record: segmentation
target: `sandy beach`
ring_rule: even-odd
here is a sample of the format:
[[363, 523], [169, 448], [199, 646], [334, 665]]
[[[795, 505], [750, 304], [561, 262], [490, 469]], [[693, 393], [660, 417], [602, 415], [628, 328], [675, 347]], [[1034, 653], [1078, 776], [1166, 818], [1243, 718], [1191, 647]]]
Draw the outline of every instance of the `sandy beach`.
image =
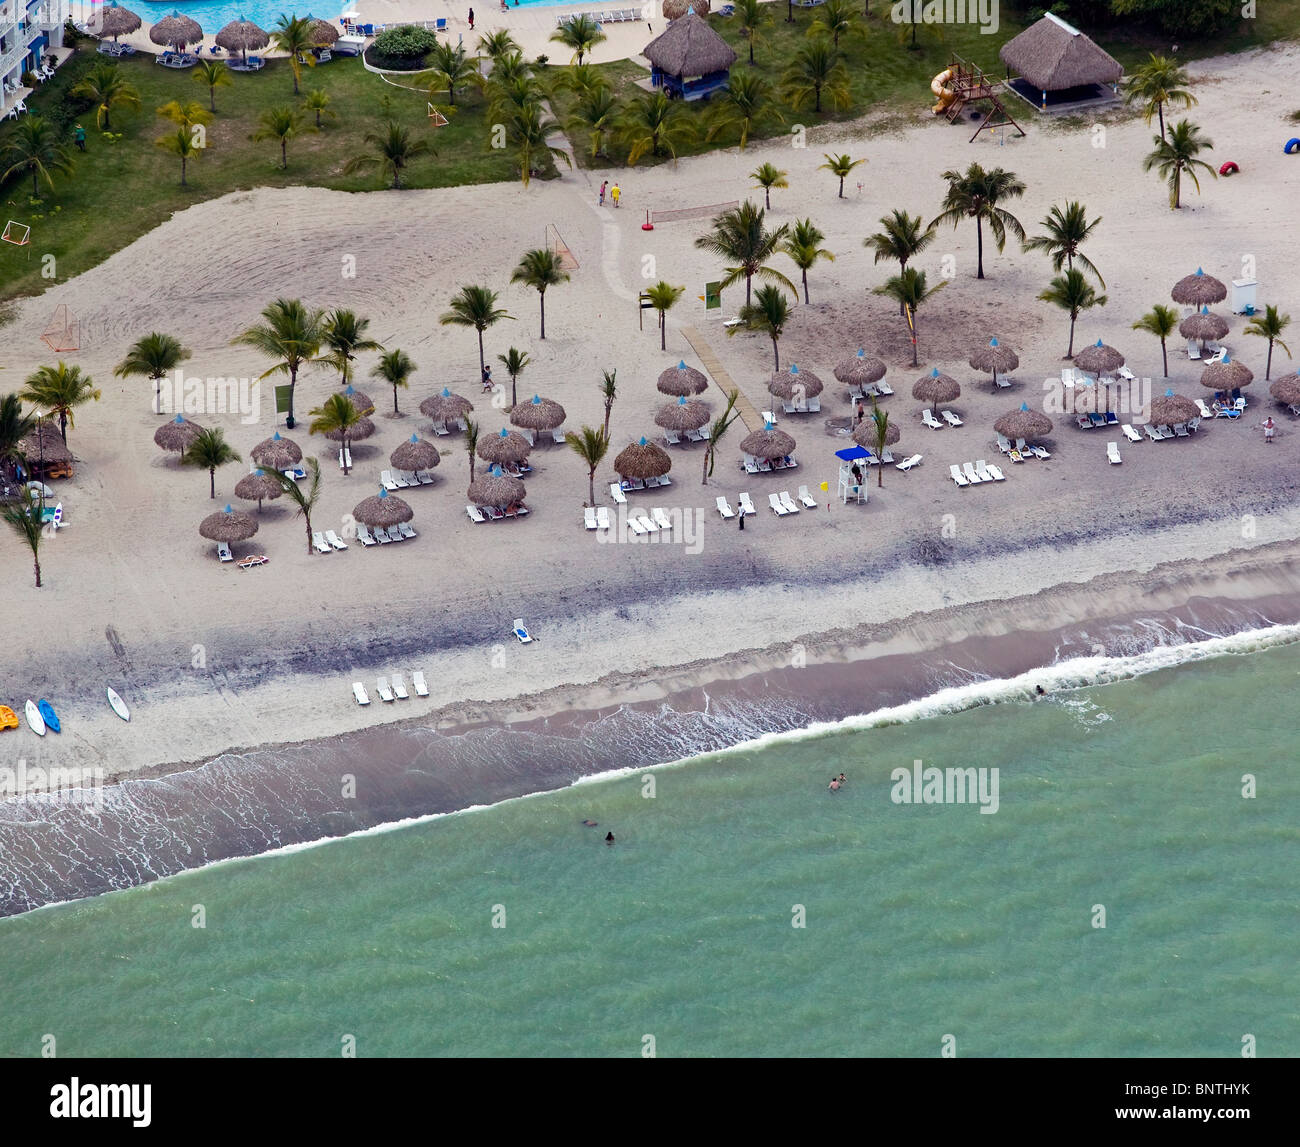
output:
[[[29, 556], [6, 535], [0, 566], [25, 625], [11, 629], [0, 665], [0, 702], [49, 696], [65, 722], [59, 738], [7, 733], [8, 748], [45, 764], [102, 766], [109, 776], [179, 767], [237, 749], [318, 739], [402, 719], [453, 724], [652, 699], [667, 690], [789, 665], [796, 642], [813, 664], [901, 651], [1184, 604], [1193, 597], [1283, 598], [1296, 590], [1298, 432], [1266, 393], [1263, 340], [1243, 336], [1240, 317], [1224, 341], [1256, 374], [1246, 418], [1206, 424], [1192, 440], [1121, 445], [1123, 465], [1106, 463], [1107, 431], [1080, 432], [1058, 417], [1049, 460], [1005, 467], [1007, 482], [958, 491], [948, 464], [998, 456], [991, 423], [1022, 402], [1041, 409], [1067, 346], [1068, 318], [1035, 298], [1051, 276], [1042, 256], [985, 248], [985, 281], [975, 279], [973, 224], [942, 232], [920, 264], [935, 279], [951, 256], [956, 277], [919, 315], [921, 367], [913, 368], [897, 310], [869, 291], [887, 277], [860, 242], [892, 208], [937, 215], [945, 170], [977, 162], [1014, 169], [1029, 190], [1012, 208], [1031, 234], [1052, 205], [1076, 198], [1104, 219], [1087, 251], [1105, 276], [1109, 304], [1080, 318], [1075, 348], [1103, 338], [1154, 388], [1209, 398], [1175, 339], [1165, 382], [1157, 341], [1129, 326], [1197, 266], [1227, 282], [1256, 260], [1260, 300], [1300, 314], [1295, 282], [1297, 160], [1283, 155], [1287, 91], [1300, 51], [1287, 47], [1195, 64], [1196, 121], [1243, 173], [1184, 190], [1184, 209], [1172, 212], [1159, 179], [1140, 170], [1152, 133], [1137, 116], [1108, 118], [1101, 148], [1089, 123], [1029, 121], [1027, 138], [968, 142], [966, 130], [921, 119], [901, 129], [895, 116], [810, 132], [805, 149], [774, 141], [651, 169], [567, 171], [555, 182], [355, 195], [310, 189], [248, 191], [192, 207], [85, 275], [20, 303], [0, 351], [0, 390], [55, 358], [38, 338], [59, 303], [80, 318], [80, 351], [70, 356], [103, 390], [69, 429], [77, 476], [55, 484], [68, 524], [41, 551], [45, 588], [33, 589]], [[270, 555], [260, 570], [219, 565], [197, 522], [231, 500], [251, 448], [277, 426], [267, 385], [256, 420], [203, 413], [246, 458], [218, 471], [213, 502], [206, 472], [184, 469], [155, 446], [150, 383], [111, 375], [131, 341], [152, 330], [172, 332], [194, 350], [185, 376], [256, 378], [269, 364], [231, 341], [276, 296], [358, 310], [385, 347], [403, 347], [419, 366], [396, 418], [363, 357], [355, 381], [377, 401], [376, 436], [354, 447], [355, 472], [343, 477], [329, 444], [298, 426], [291, 436], [322, 459], [324, 490], [314, 529], [340, 528], [406, 437], [430, 432], [417, 404], [444, 385], [469, 396], [487, 433], [507, 422], [480, 391], [474, 333], [436, 323], [460, 284], [489, 284], [515, 318], [486, 333], [489, 362], [513, 344], [532, 356], [519, 388], [563, 403], [569, 429], [601, 422], [600, 372], [618, 368], [612, 454], [654, 428], [657, 373], [707, 345], [754, 410], [766, 410], [772, 346], [761, 336], [727, 337], [721, 324], [744, 300], [734, 287], [711, 314], [696, 297], [721, 268], [693, 245], [707, 218], [640, 228], [648, 210], [727, 202], [750, 195], [746, 174], [766, 159], [789, 171], [790, 189], [772, 194], [775, 222], [811, 216], [837, 259], [810, 272], [812, 305], [795, 307], [780, 355], [827, 381], [821, 413], [779, 419], [797, 441], [797, 471], [748, 477], [738, 464], [739, 425], [724, 440], [714, 477], [701, 485], [702, 447], [674, 449], [673, 486], [632, 503], [698, 515], [698, 544], [604, 544], [581, 527], [587, 470], [573, 453], [553, 445], [534, 451], [526, 520], [473, 525], [464, 513], [468, 463], [462, 440], [444, 437], [436, 484], [406, 493], [419, 537], [402, 545], [308, 557], [302, 523], [279, 501], [265, 505], [257, 537], [236, 550]], [[835, 481], [836, 428], [852, 411], [832, 368], [859, 347], [886, 358], [895, 395], [885, 405], [904, 433], [894, 455], [925, 455], [911, 474], [890, 469], [866, 506], [821, 505], [780, 521], [766, 507], [768, 493]], [[523, 251], [543, 244], [553, 223], [580, 264], [571, 281], [547, 293], [547, 339], [538, 339], [537, 292], [507, 282]], [[926, 430], [910, 385], [935, 366], [961, 380], [961, 429]], [[357, 708], [350, 682], [423, 668], [431, 699]], [[636, 292], [659, 277], [687, 287], [661, 352], [652, 321], [639, 331]], [[992, 334], [1019, 351], [1018, 385], [998, 394], [965, 361]], [[713, 511], [715, 497], [749, 491], [762, 511], [742, 534]], [[298, 418], [338, 387], [337, 373], [319, 367], [299, 380]], [[839, 200], [823, 151], [867, 156]], [[130, 725], [117, 722], [102, 699], [110, 684], [134, 707]], [[603, 177], [622, 183], [623, 208], [596, 206]], [[1252, 428], [1269, 412], [1281, 423], [1273, 446]], [[509, 632], [520, 615], [539, 639], [525, 648]], [[609, 505], [610, 462], [597, 473], [598, 504]], [[1273, 378], [1295, 368], [1279, 348]], [[703, 397], [720, 406], [716, 377]]]

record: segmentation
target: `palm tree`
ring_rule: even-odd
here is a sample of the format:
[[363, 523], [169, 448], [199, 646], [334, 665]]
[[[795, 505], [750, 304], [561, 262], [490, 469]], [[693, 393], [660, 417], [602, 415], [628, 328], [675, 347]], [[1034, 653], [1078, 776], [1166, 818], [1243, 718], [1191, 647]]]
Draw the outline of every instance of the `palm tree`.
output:
[[646, 297], [658, 314], [658, 321], [661, 333], [661, 350], [666, 350], [666, 314], [678, 300], [685, 291], [685, 286], [673, 286], [661, 280], [645, 292]]
[[197, 123], [205, 125], [213, 119], [211, 112], [206, 109], [197, 101], [186, 101], [172, 100], [156, 109], [158, 115], [169, 120], [179, 127], [187, 130]]
[[867, 162], [865, 158], [854, 160], [847, 153], [836, 156], [824, 154], [825, 161], [819, 168], [831, 171], [839, 180], [838, 198], [844, 198], [843, 188], [845, 179], [851, 172], [856, 167]]
[[233, 82], [229, 67], [225, 62], [217, 60], [208, 59], [200, 60], [192, 76], [193, 81], [209, 87], [210, 101], [210, 111], [215, 114], [215, 89], [219, 86], [228, 86]]
[[570, 274], [564, 270], [560, 256], [550, 248], [527, 250], [512, 273], [510, 281], [524, 284], [537, 290], [539, 294], [540, 312], [540, 338], [545, 339], [545, 314], [544, 301], [547, 288], [570, 280]]
[[0, 181], [6, 180], [12, 175], [30, 173], [32, 180], [32, 198], [39, 198], [39, 181], [43, 178], [49, 187], [53, 189], [53, 175], [57, 173], [67, 175], [72, 173], [74, 166], [69, 150], [60, 142], [57, 130], [49, 121], [38, 115], [27, 115], [14, 127], [0, 160], [8, 165]]
[[607, 431], [584, 425], [575, 433], [570, 433], [566, 440], [567, 444], [582, 460], [587, 465], [589, 472], [589, 506], [595, 506], [594, 477], [596, 471], [608, 452], [610, 439]]
[[448, 93], [450, 106], [455, 106], [455, 89], [463, 84], [472, 75], [477, 74], [477, 69], [467, 56], [463, 46], [452, 44], [448, 41], [438, 41], [429, 58], [429, 65], [434, 77], [429, 89], [430, 96], [445, 89]]
[[729, 428], [739, 416], [734, 408], [739, 396], [739, 390], [733, 387], [726, 395], [727, 401], [723, 411], [711, 424], [704, 454], [702, 484], [706, 485], [713, 471], [717, 448]]
[[187, 187], [187, 169], [189, 161], [197, 161], [205, 149], [198, 146], [193, 131], [179, 126], [175, 132], [164, 136], [154, 141], [156, 146], [168, 151], [179, 158], [181, 162], [181, 171], [180, 186]]
[[612, 412], [612, 407], [617, 396], [616, 368], [612, 370], [604, 370], [602, 375], [601, 392], [604, 405], [604, 417], [603, 430], [607, 437], [609, 433], [609, 423]]
[[[880, 410], [873, 395], [871, 416], [873, 421], [872, 432], [876, 458], [881, 460], [888, 444], [889, 430], [889, 417], [888, 412]], [[883, 474], [885, 466], [883, 462], [877, 466], [878, 478], [878, 488], [883, 488]]]
[[296, 135], [301, 123], [301, 115], [295, 108], [286, 105], [269, 108], [261, 114], [259, 121], [261, 126], [251, 137], [254, 141], [273, 140], [280, 144], [282, 155], [281, 168], [287, 170], [287, 142]]
[[549, 39], [572, 49], [578, 65], [582, 63], [583, 56], [591, 52], [595, 45], [604, 41], [606, 36], [592, 13], [581, 13], [562, 25], [551, 35]]
[[790, 232], [782, 244], [781, 250], [792, 259], [801, 272], [805, 303], [809, 305], [808, 283], [807, 276], [808, 270], [821, 260], [834, 261], [835, 255], [820, 245], [826, 236], [812, 223], [810, 217], [795, 222]]
[[298, 371], [301, 367], [316, 362], [323, 340], [324, 311], [307, 309], [300, 300], [279, 298], [266, 306], [261, 313], [265, 323], [246, 329], [231, 342], [251, 346], [276, 362], [261, 375], [263, 379], [275, 373], [286, 373], [290, 378], [289, 409], [286, 424], [291, 430], [295, 423], [293, 406]]
[[215, 499], [215, 470], [220, 466], [241, 460], [241, 456], [224, 438], [224, 431], [220, 428], [204, 428], [190, 443], [181, 454], [181, 464], [208, 469], [210, 477], [210, 497]]
[[856, 9], [850, 5], [849, 0], [825, 0], [824, 4], [817, 10], [813, 24], [808, 31], [810, 36], [830, 36], [834, 48], [838, 49], [840, 37], [850, 33], [861, 26], [856, 23]]
[[[738, 312], [744, 329], [765, 333], [772, 341], [774, 356], [774, 370], [779, 371], [779, 341], [789, 316], [789, 305], [786, 297], [779, 287], [771, 284], [760, 286], [754, 303], [743, 306]], [[734, 335], [739, 328], [734, 326], [727, 329], [728, 336]]]
[[379, 167], [385, 179], [391, 174], [393, 189], [401, 189], [401, 172], [410, 166], [412, 160], [426, 154], [437, 154], [427, 139], [413, 139], [408, 129], [389, 119], [382, 132], [368, 132], [363, 139], [374, 149], [374, 153], [355, 156], [344, 164], [344, 173], [349, 174], [375, 166]]
[[496, 307], [498, 295], [485, 286], [463, 286], [457, 295], [452, 298], [449, 310], [439, 317], [440, 324], [472, 327], [477, 331], [478, 339], [481, 376], [486, 374], [483, 344], [483, 331], [502, 319], [514, 319], [507, 311]]
[[305, 109], [315, 113], [315, 127], [318, 132], [322, 129], [322, 117], [337, 118], [337, 114], [330, 106], [331, 96], [321, 88], [313, 88], [306, 93], [303, 103]]
[[1161, 344], [1163, 363], [1163, 376], [1167, 378], [1169, 374], [1166, 341], [1175, 331], [1179, 322], [1178, 313], [1175, 308], [1157, 303], [1151, 311], [1144, 315], [1136, 322], [1132, 324], [1132, 329], [1145, 331], [1158, 337]]
[[0, 467], [8, 462], [21, 461], [23, 457], [19, 444], [33, 429], [37, 423], [36, 415], [23, 413], [19, 396], [11, 393], [0, 397]]
[[320, 493], [320, 467], [316, 458], [308, 457], [303, 460], [303, 466], [309, 477], [305, 484], [298, 482], [278, 471], [268, 472], [280, 482], [282, 489], [289, 500], [297, 509], [296, 516], [303, 516], [305, 523], [307, 552], [309, 557], [313, 555], [311, 516], [318, 502]]
[[606, 136], [613, 125], [619, 106], [610, 85], [602, 82], [577, 89], [575, 102], [568, 120], [569, 131], [587, 131], [589, 135], [589, 156], [594, 159], [605, 154], [604, 146]]
[[500, 29], [491, 33], [485, 34], [478, 39], [477, 48], [495, 62], [504, 56], [521, 51], [520, 45], [514, 40], [508, 29]]
[[618, 129], [621, 138], [628, 148], [627, 164], [632, 167], [648, 152], [656, 159], [665, 151], [676, 161], [676, 146], [689, 138], [691, 128], [679, 101], [671, 100], [661, 88], [626, 103], [618, 119]]
[[348, 475], [350, 468], [349, 436], [355, 426], [361, 421], [362, 415], [349, 397], [344, 394], [336, 393], [330, 395], [321, 406], [308, 411], [312, 419], [309, 425], [309, 434], [338, 434], [344, 474]]
[[393, 349], [382, 354], [378, 362], [371, 370], [371, 377], [377, 378], [392, 386], [394, 399], [394, 414], [398, 415], [398, 388], [408, 386], [410, 376], [417, 368], [406, 352], [400, 349]]
[[569, 90], [576, 94], [596, 86], [610, 86], [603, 73], [597, 71], [591, 63], [575, 64], [563, 70], [559, 70], [554, 82], [557, 87]]
[[532, 108], [540, 109], [544, 94], [537, 80], [525, 72], [506, 78], [495, 75], [483, 85], [489, 99], [489, 116], [498, 121], [510, 118], [520, 111]]
[[497, 356], [498, 360], [505, 368], [511, 380], [511, 403], [512, 407], [517, 404], [517, 378], [531, 361], [528, 354], [511, 346], [505, 354]]
[[1218, 177], [1213, 167], [1197, 157], [1202, 150], [1213, 150], [1213, 144], [1201, 131], [1199, 127], [1184, 119], [1170, 126], [1167, 139], [1154, 137], [1155, 149], [1145, 157], [1143, 164], [1144, 172], [1156, 168], [1161, 177], [1166, 178], [1170, 191], [1170, 207], [1175, 210], [1181, 206], [1181, 179], [1184, 173], [1190, 176], [1199, 194], [1200, 186], [1195, 170], [1200, 167], [1212, 177]]
[[152, 332], [137, 340], [128, 350], [125, 357], [114, 370], [115, 377], [125, 378], [135, 376], [147, 377], [156, 383], [154, 413], [161, 413], [161, 380], [181, 363], [191, 357], [191, 352], [176, 337], [158, 332]]
[[755, 182], [754, 186], [761, 188], [765, 191], [765, 209], [770, 209], [770, 191], [773, 187], [785, 189], [789, 187], [786, 171], [777, 168], [769, 162], [765, 162], [749, 175]]
[[1125, 104], [1142, 103], [1145, 122], [1149, 124], [1152, 117], [1158, 115], [1161, 139], [1165, 139], [1165, 125], [1162, 111], [1166, 104], [1181, 104], [1185, 109], [1194, 106], [1199, 102], [1185, 87], [1189, 82], [1188, 72], [1173, 59], [1151, 53], [1148, 61], [1133, 72], [1125, 84]]
[[736, 0], [735, 13], [739, 18], [738, 24], [740, 35], [748, 42], [748, 64], [754, 67], [754, 47], [762, 27], [771, 20], [771, 9], [760, 0]]
[[1023, 243], [1025, 236], [1024, 229], [1016, 217], [999, 205], [1003, 201], [1022, 196], [1027, 188], [1013, 173], [997, 168], [986, 171], [979, 163], [972, 163], [964, 173], [951, 170], [942, 173], [949, 185], [945, 200], [945, 209], [933, 221], [932, 226], [949, 221], [955, 229], [963, 218], [973, 218], [977, 226], [977, 278], [984, 279], [982, 263], [983, 244], [982, 227], [987, 222], [999, 252], [1003, 251], [1008, 230]]
[[502, 85], [515, 83], [521, 80], [531, 80], [534, 68], [524, 59], [521, 50], [507, 51], [494, 59], [489, 82]]
[[66, 446], [68, 426], [75, 426], [74, 409], [88, 401], [99, 401], [101, 394], [89, 376], [83, 375], [79, 366], [69, 366], [61, 360], [55, 367], [43, 366], [27, 377], [18, 397], [39, 409], [58, 415], [62, 440]]
[[479, 424], [471, 418], [466, 417], [464, 434], [466, 447], [469, 459], [470, 473], [470, 484], [474, 482], [476, 461], [476, 451], [479, 438]]
[[293, 78], [293, 93], [298, 96], [302, 65], [315, 66], [316, 60], [311, 51], [316, 45], [310, 22], [307, 18], [282, 15], [278, 18], [276, 27], [271, 33], [272, 44], [287, 55]]
[[140, 105], [139, 91], [122, 73], [118, 64], [107, 61], [100, 61], [93, 65], [85, 77], [69, 91], [70, 96], [90, 99], [96, 106], [96, 123], [103, 130], [111, 130], [110, 114], [114, 107], [138, 109]]
[[39, 555], [43, 534], [43, 523], [41, 513], [41, 505], [37, 491], [29, 487], [24, 490], [18, 503], [7, 503], [0, 507], [0, 518], [10, 525], [14, 532], [32, 552], [35, 574], [35, 589], [42, 586]]
[[814, 104], [813, 110], [819, 114], [822, 110], [822, 101], [824, 94], [838, 110], [846, 107], [850, 101], [848, 74], [839, 52], [823, 37], [818, 37], [797, 50], [783, 77], [783, 92], [787, 101], [796, 109], [803, 109], [811, 97]]
[[1066, 358], [1073, 359], [1073, 340], [1076, 320], [1081, 311], [1097, 306], [1104, 306], [1108, 302], [1106, 295], [1097, 293], [1078, 269], [1069, 269], [1064, 275], [1053, 278], [1047, 288], [1038, 295], [1039, 299], [1057, 306], [1070, 314], [1070, 338]]
[[873, 293], [889, 297], [898, 302], [908, 325], [912, 344], [912, 366], [918, 366], [917, 312], [922, 304], [946, 285], [946, 281], [940, 281], [932, 287], [928, 286], [925, 272], [908, 267], [900, 271], [899, 275], [890, 277], [883, 285], [874, 289]]
[[1280, 314], [1277, 307], [1273, 305], [1266, 305], [1264, 313], [1253, 317], [1244, 329], [1246, 334], [1262, 337], [1268, 339], [1268, 353], [1265, 378], [1268, 382], [1271, 372], [1271, 362], [1274, 344], [1280, 345], [1290, 359], [1291, 354], [1287, 345], [1280, 336], [1292, 319], [1286, 314]]
[[785, 121], [771, 101], [768, 82], [758, 73], [738, 72], [731, 76], [719, 103], [713, 109], [712, 123], [705, 136], [711, 140], [727, 129], [739, 127], [739, 146], [742, 151], [746, 148], [750, 133], [770, 120]]
[[894, 209], [890, 215], [881, 217], [879, 221], [883, 230], [863, 239], [863, 245], [874, 252], [874, 263], [890, 260], [898, 261], [901, 270], [906, 270], [909, 261], [924, 250], [935, 239], [937, 232], [934, 224], [925, 225], [922, 216], [911, 217], [905, 210]]
[[507, 128], [507, 134], [515, 146], [523, 185], [527, 187], [534, 172], [535, 157], [542, 156], [551, 159], [561, 159], [571, 166], [568, 154], [564, 149], [551, 144], [550, 137], [561, 131], [561, 125], [555, 120], [543, 117], [539, 105], [529, 105], [520, 108], [511, 116]]
[[746, 304], [752, 303], [752, 280], [755, 275], [782, 283], [796, 293], [794, 286], [786, 277], [764, 264], [779, 251], [789, 231], [789, 226], [784, 224], [771, 231], [765, 229], [765, 210], [746, 200], [738, 207], [729, 210], [714, 218], [711, 233], [695, 238], [695, 246], [718, 256], [730, 264], [720, 285], [723, 289], [743, 279], [746, 283]]
[[341, 387], [346, 387], [352, 379], [352, 363], [359, 351], [384, 351], [381, 344], [366, 334], [370, 324], [369, 319], [359, 317], [352, 310], [336, 308], [325, 316], [322, 328], [322, 344], [330, 350], [318, 360], [341, 370]]
[[1101, 217], [1088, 221], [1084, 204], [1072, 200], [1066, 204], [1064, 210], [1058, 206], [1053, 206], [1047, 217], [1040, 222], [1048, 234], [1033, 237], [1024, 243], [1024, 249], [1040, 251], [1049, 256], [1056, 271], [1072, 268], [1075, 259], [1096, 276], [1101, 286], [1105, 286], [1104, 280], [1095, 266], [1079, 249], [1101, 221]]

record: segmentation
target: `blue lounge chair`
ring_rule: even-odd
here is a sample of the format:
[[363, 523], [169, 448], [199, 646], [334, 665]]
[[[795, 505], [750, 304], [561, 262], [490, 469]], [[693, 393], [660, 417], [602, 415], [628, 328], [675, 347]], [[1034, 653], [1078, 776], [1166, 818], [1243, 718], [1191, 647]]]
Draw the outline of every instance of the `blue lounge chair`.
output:
[[444, 18], [438, 18], [436, 21], [436, 31], [443, 32], [441, 31], [446, 31], [447, 25], [447, 20]]
[[524, 625], [522, 619], [515, 619], [513, 625], [513, 632], [521, 644], [531, 643], [533, 639]]

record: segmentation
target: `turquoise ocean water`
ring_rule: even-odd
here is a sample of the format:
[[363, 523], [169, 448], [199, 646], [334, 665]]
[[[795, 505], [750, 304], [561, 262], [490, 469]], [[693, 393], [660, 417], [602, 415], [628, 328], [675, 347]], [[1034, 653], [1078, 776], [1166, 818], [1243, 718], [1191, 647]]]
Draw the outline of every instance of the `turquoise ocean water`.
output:
[[[962, 1056], [1239, 1056], [1243, 1034], [1255, 1035], [1261, 1057], [1300, 1056], [1300, 1005], [1297, 994], [1300, 799], [1292, 705], [1300, 678], [1300, 645], [1194, 662], [1122, 682], [875, 728], [795, 735], [654, 770], [600, 778], [557, 792], [193, 871], [144, 886], [0, 920], [0, 954], [9, 988], [0, 1018], [0, 1055], [35, 1055], [51, 1033], [61, 1056], [335, 1056], [350, 1035], [360, 1055], [639, 1056], [649, 1035], [659, 1056], [936, 1055], [948, 1034]], [[973, 805], [896, 805], [889, 773], [918, 759], [936, 767], [999, 767], [1000, 809], [990, 816]], [[826, 781], [842, 769], [849, 784], [832, 795]], [[1243, 799], [1243, 773], [1255, 777], [1257, 796]]]

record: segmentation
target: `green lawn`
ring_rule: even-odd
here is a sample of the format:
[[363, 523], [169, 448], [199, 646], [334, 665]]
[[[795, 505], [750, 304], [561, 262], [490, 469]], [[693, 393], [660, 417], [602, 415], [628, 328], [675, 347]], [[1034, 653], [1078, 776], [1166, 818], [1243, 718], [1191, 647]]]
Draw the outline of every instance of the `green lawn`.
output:
[[[123, 59], [120, 66], [141, 93], [139, 111], [112, 111], [112, 130], [124, 138], [110, 143], [95, 128], [93, 109], [66, 93], [100, 56], [84, 43], [54, 78], [26, 98], [29, 109], [69, 126], [78, 121], [88, 130], [87, 153], [72, 152], [77, 166], [72, 177], [56, 177], [53, 193], [42, 183], [43, 203], [32, 204], [30, 178], [8, 180], [0, 190], [5, 218], [32, 225], [31, 244], [23, 249], [5, 243], [0, 250], [0, 298], [36, 293], [51, 285], [41, 277], [42, 255], [53, 254], [59, 282], [86, 271], [188, 205], [241, 189], [309, 185], [349, 191], [376, 189], [383, 185], [377, 169], [348, 177], [341, 169], [351, 156], [368, 150], [363, 138], [390, 117], [432, 141], [438, 155], [421, 158], [403, 175], [403, 186], [432, 187], [515, 179], [516, 167], [508, 153], [491, 150], [482, 99], [476, 92], [456, 96], [467, 103], [441, 128], [430, 128], [426, 93], [393, 87], [363, 68], [357, 59], [339, 59], [303, 72], [302, 89], [318, 87], [329, 93], [337, 119], [326, 119], [323, 132], [310, 130], [315, 117], [306, 112], [302, 134], [289, 142], [287, 171], [281, 169], [278, 143], [249, 141], [262, 110], [295, 102], [288, 63], [273, 59], [262, 72], [232, 75], [233, 85], [216, 89], [217, 115], [208, 129], [209, 150], [188, 168], [188, 188], [180, 188], [180, 161], [152, 142], [173, 127], [154, 110], [171, 100], [208, 102], [208, 89], [190, 79], [193, 73], [154, 65], [150, 56]], [[1, 150], [14, 126], [0, 128]]]

